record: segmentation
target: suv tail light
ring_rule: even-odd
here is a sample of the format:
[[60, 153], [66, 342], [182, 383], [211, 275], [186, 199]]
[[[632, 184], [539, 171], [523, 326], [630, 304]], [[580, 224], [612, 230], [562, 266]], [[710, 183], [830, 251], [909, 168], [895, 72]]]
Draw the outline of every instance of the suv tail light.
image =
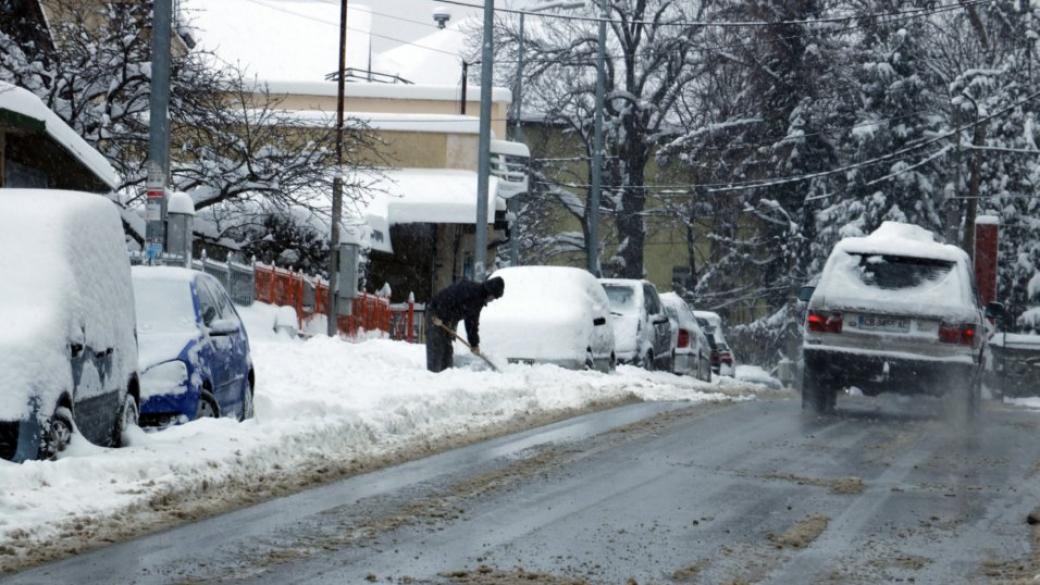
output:
[[832, 313], [820, 311], [810, 311], [807, 318], [808, 328], [810, 331], [820, 333], [841, 333], [843, 326], [843, 318], [841, 313]]
[[722, 352], [720, 356], [720, 362], [729, 365], [733, 365], [733, 358], [731, 352]]
[[681, 328], [678, 332], [677, 348], [687, 348], [689, 345], [690, 337], [688, 331]]
[[939, 342], [971, 346], [974, 345], [976, 337], [976, 326], [973, 324], [967, 324], [955, 325], [943, 323], [939, 329]]

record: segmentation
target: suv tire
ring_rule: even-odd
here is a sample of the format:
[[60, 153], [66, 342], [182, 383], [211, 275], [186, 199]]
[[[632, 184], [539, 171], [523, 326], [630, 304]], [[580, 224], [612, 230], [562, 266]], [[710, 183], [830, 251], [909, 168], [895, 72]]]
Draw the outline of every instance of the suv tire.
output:
[[802, 402], [802, 410], [818, 414], [833, 412], [836, 402], [836, 394], [822, 373], [809, 368], [803, 368], [801, 388]]

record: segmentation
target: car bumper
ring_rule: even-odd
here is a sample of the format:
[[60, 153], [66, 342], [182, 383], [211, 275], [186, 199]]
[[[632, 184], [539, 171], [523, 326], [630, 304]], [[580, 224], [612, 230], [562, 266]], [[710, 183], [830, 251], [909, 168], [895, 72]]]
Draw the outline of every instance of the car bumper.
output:
[[161, 420], [183, 415], [190, 419], [194, 418], [198, 408], [199, 394], [195, 392], [187, 392], [171, 395], [154, 395], [146, 398], [140, 408], [140, 413], [146, 424], [153, 419]]
[[674, 360], [673, 371], [678, 374], [694, 374], [699, 373], [698, 355], [691, 353], [676, 353]]
[[841, 349], [815, 346], [803, 348], [804, 359], [803, 376], [819, 376], [827, 385], [836, 389], [855, 386], [870, 395], [886, 392], [905, 394], [923, 394], [942, 395], [957, 387], [959, 382], [972, 379], [977, 368], [970, 356], [955, 355], [945, 358], [904, 354], [887, 354], [880, 352], [852, 352]]
[[42, 429], [36, 417], [16, 421], [0, 421], [0, 458], [17, 463], [35, 459], [38, 457]]

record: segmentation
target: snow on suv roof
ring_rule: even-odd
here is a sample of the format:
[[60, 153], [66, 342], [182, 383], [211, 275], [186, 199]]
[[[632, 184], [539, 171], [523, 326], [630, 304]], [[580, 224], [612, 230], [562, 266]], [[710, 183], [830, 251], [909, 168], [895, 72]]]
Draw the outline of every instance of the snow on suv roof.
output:
[[868, 236], [844, 238], [835, 247], [847, 253], [916, 257], [955, 262], [968, 258], [966, 253], [958, 247], [937, 242], [932, 232], [916, 225], [890, 221], [886, 221]]

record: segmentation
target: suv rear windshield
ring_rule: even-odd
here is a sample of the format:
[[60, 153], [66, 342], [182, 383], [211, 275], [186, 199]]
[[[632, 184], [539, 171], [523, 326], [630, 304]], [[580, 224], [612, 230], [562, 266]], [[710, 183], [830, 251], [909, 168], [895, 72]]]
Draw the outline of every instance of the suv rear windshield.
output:
[[943, 279], [952, 271], [954, 263], [949, 261], [925, 258], [888, 255], [866, 254], [850, 254], [859, 260], [859, 276], [864, 284], [885, 289], [898, 289], [913, 288], [928, 282], [933, 282]]

